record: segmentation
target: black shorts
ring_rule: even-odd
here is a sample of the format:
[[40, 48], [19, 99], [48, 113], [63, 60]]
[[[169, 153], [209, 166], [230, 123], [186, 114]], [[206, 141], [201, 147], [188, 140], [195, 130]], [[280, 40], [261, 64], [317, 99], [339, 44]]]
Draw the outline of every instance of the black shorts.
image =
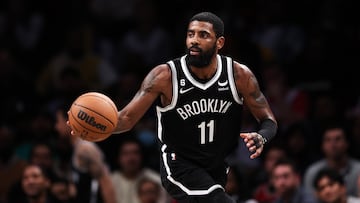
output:
[[169, 194], [180, 203], [200, 203], [204, 202], [209, 203], [215, 203], [219, 202], [224, 203], [236, 203], [225, 192], [224, 187], [226, 179], [226, 174], [224, 170], [216, 175], [210, 175], [210, 173], [204, 169], [178, 156], [174, 153], [167, 153], [162, 150], [161, 163], [161, 168], [160, 166], [162, 184]]

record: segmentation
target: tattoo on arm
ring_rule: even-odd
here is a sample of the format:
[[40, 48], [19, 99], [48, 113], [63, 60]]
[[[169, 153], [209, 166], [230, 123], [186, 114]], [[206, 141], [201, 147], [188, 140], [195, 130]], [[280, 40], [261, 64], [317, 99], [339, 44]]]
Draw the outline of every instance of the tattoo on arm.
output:
[[266, 100], [264, 96], [260, 90], [258, 83], [255, 77], [254, 76], [250, 76], [248, 82], [248, 87], [250, 90], [250, 95], [255, 101], [256, 107], [260, 108], [265, 107], [263, 106], [267, 104]]
[[136, 94], [141, 97], [142, 96], [146, 94], [147, 93], [151, 92], [151, 91], [153, 88], [154, 82], [156, 78], [155, 74], [151, 72], [144, 81], [141, 86], [140, 91]]

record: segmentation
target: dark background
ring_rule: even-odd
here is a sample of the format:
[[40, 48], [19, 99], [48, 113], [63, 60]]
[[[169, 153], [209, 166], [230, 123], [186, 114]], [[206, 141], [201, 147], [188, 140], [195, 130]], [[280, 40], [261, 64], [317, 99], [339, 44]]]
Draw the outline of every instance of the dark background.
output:
[[[359, 13], [355, 1], [323, 1], [303, 0], [299, 1], [276, 0], [272, 1], [258, 0], [225, 0], [216, 2], [201, 0], [176, 1], [154, 0], [125, 1], [107, 0], [1, 0], [0, 5], [0, 125], [10, 128], [14, 133], [16, 143], [11, 147], [26, 159], [27, 154], [20, 150], [24, 144], [42, 137], [46, 139], [56, 139], [57, 135], [53, 128], [54, 122], [54, 111], [61, 102], [69, 103], [82, 93], [89, 91], [100, 91], [110, 96], [120, 108], [134, 95], [146, 73], [157, 64], [182, 55], [184, 51], [185, 34], [189, 18], [198, 11], [212, 11], [224, 20], [226, 44], [221, 52], [248, 66], [255, 74], [277, 117], [280, 125], [279, 138], [285, 137], [291, 127], [299, 124], [307, 129], [305, 135], [314, 159], [321, 156], [319, 145], [321, 127], [331, 120], [335, 120], [345, 123], [353, 140], [351, 150], [354, 156], [360, 157], [356, 152], [359, 144], [359, 100], [358, 79], [360, 34]], [[150, 146], [155, 141], [147, 135], [155, 135], [154, 113], [150, 111], [133, 131], [140, 137], [145, 146]], [[106, 153], [109, 165], [113, 165], [115, 138], [98, 143]], [[157, 169], [157, 150], [150, 148], [147, 165]], [[286, 107], [285, 112], [279, 107]]]

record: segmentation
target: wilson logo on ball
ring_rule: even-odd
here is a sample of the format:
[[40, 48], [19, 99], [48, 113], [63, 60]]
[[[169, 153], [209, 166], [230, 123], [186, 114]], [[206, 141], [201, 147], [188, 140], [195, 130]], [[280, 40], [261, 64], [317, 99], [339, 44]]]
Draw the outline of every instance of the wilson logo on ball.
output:
[[107, 126], [103, 125], [104, 124], [98, 123], [96, 122], [94, 117], [90, 116], [85, 112], [81, 110], [80, 109], [77, 115], [77, 117], [81, 120], [85, 121], [85, 123], [89, 124], [89, 125], [98, 129], [105, 132]]

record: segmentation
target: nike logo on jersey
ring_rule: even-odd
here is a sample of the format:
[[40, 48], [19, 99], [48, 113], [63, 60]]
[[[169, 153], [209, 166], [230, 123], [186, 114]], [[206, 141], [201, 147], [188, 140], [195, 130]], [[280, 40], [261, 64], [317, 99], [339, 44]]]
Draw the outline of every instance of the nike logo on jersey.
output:
[[186, 89], [180, 88], [180, 89], [179, 93], [182, 94], [183, 94], [193, 89], [195, 87], [191, 87]]
[[224, 81], [226, 82], [222, 82], [218, 81], [218, 85], [221, 87], [227, 86], [228, 84], [228, 80]]

